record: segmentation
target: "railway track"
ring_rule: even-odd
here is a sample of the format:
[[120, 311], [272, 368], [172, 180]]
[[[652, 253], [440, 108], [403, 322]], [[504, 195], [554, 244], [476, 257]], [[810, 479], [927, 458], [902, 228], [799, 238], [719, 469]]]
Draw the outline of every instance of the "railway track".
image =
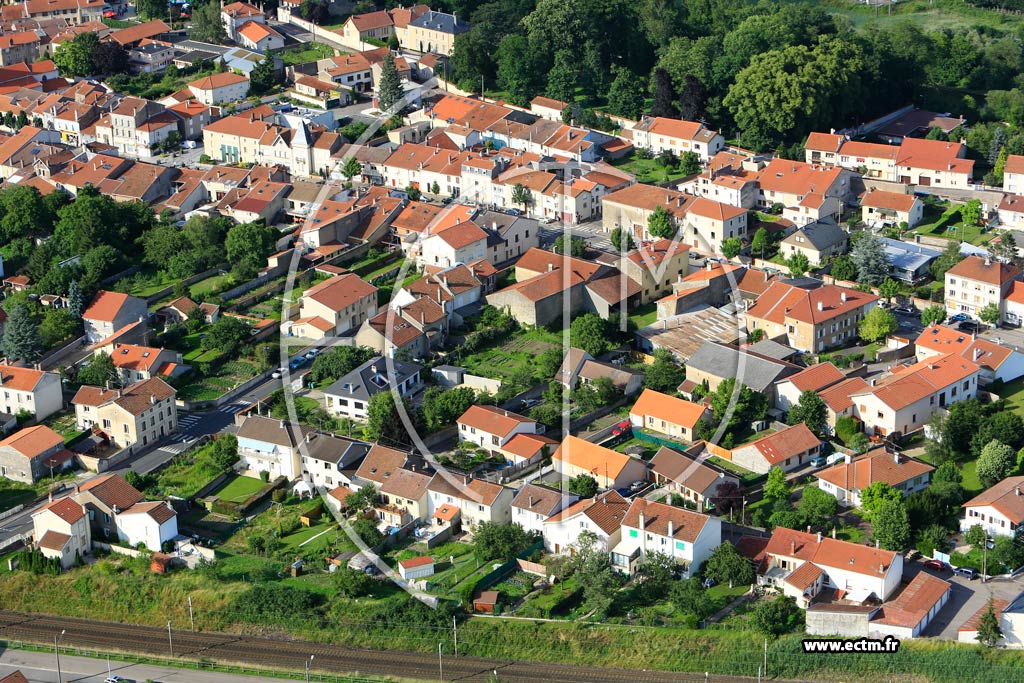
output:
[[[228, 664], [302, 672], [311, 655], [315, 655], [315, 669], [325, 673], [373, 676], [389, 676], [408, 679], [437, 680], [438, 661], [435, 655], [409, 651], [361, 649], [296, 640], [282, 640], [209, 632], [172, 631], [173, 657], [189, 660], [201, 659]], [[0, 611], [0, 639], [52, 645], [54, 636], [64, 630], [62, 644], [69, 647], [166, 657], [170, 654], [167, 631], [160, 628], [84, 619]], [[704, 683], [705, 675], [578, 666], [562, 664], [445, 656], [443, 660], [444, 679], [450, 681], [491, 682], [495, 671], [503, 683]], [[753, 678], [715, 675], [709, 679], [715, 683], [750, 683]]]

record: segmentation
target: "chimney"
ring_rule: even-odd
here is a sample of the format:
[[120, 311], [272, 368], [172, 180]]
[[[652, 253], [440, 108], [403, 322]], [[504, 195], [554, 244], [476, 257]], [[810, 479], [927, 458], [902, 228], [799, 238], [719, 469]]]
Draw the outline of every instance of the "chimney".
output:
[[879, 566], [879, 574], [883, 574], [885, 573], [885, 569], [884, 564], [880, 563]]
[[1018, 486], [1015, 489], [1015, 495], [1017, 496], [1021, 496], [1022, 494], [1021, 488], [1022, 487]]
[[529, 503], [529, 508], [533, 509], [532, 508], [534, 503], [534, 499], [532, 495], [532, 493], [529, 497], [528, 501]]
[[879, 549], [880, 545], [879, 541], [876, 538], [875, 543], [875, 548], [878, 549]]
[[644, 530], [645, 528], [645, 515], [643, 512], [639, 512], [639, 521], [638, 525], [640, 530]]
[[554, 264], [549, 263], [547, 268], [548, 272], [552, 272], [554, 269]]
[[283, 420], [279, 420], [279, 428], [282, 429], [284, 428], [284, 422]]
[[668, 534], [669, 538], [674, 537], [674, 524], [672, 520], [668, 520]]
[[806, 531], [809, 535], [811, 532], [811, 525], [807, 525], [806, 527]]
[[671, 196], [666, 196], [666, 200], [665, 201], [666, 205], [671, 205], [672, 200]]
[[847, 301], [847, 295], [845, 291], [843, 292], [841, 292], [841, 301], [844, 303], [848, 302]]
[[893, 453], [894, 461], [897, 465], [901, 463], [901, 454], [897, 451]]
[[818, 532], [817, 535], [817, 542], [819, 545], [822, 541], [822, 536], [821, 532]]
[[791, 540], [790, 548], [791, 552], [791, 555], [795, 555], [796, 551], [796, 544], [795, 540]]
[[822, 301], [818, 301], [817, 304], [817, 309], [818, 311], [822, 311], [824, 310], [824, 306]]

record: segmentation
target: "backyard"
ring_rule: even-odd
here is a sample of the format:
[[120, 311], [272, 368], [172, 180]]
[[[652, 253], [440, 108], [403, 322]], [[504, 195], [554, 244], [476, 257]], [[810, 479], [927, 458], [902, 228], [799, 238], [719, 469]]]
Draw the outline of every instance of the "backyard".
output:
[[263, 481], [257, 478], [238, 475], [229, 478], [223, 487], [216, 491], [212, 494], [223, 500], [235, 503], [242, 503], [261, 489], [265, 485]]
[[61, 435], [64, 439], [65, 443], [69, 443], [87, 431], [83, 430], [78, 427], [76, 417], [73, 410], [64, 410], [49, 416], [42, 423]]
[[528, 330], [519, 330], [513, 333], [507, 341], [481, 350], [461, 358], [459, 363], [470, 374], [505, 380], [519, 376], [526, 372], [533, 374], [537, 369], [536, 358], [545, 351], [552, 348], [562, 349], [562, 339], [560, 335], [543, 328]]
[[638, 183], [655, 184], [676, 181], [686, 177], [679, 169], [678, 165], [670, 169], [662, 165], [657, 158], [647, 159], [641, 159], [635, 153], [625, 158], [610, 162], [621, 170], [635, 175]]
[[278, 54], [287, 66], [303, 64], [334, 56], [335, 52], [334, 48], [322, 43], [316, 42], [309, 42], [289, 49]]

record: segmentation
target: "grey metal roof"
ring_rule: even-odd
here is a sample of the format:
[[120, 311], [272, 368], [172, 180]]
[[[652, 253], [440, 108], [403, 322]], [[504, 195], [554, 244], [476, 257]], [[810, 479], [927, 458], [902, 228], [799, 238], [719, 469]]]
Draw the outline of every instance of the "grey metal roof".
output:
[[1003, 609], [1003, 613], [1024, 613], [1024, 592], [1022, 592]]
[[458, 20], [456, 15], [433, 11], [429, 11], [410, 22], [411, 26], [430, 29], [445, 33], [456, 34], [465, 32], [471, 29], [469, 24], [464, 21]]
[[743, 352], [736, 348], [712, 342], [705, 342], [687, 362], [687, 368], [692, 368], [716, 377], [725, 378], [734, 377], [754, 391], [762, 392], [769, 388], [774, 382], [797, 372], [799, 368], [788, 364], [763, 358]]
[[779, 360], [785, 360], [799, 353], [798, 350], [770, 339], [766, 339], [749, 346], [748, 351]]
[[381, 391], [389, 390], [392, 386], [400, 384], [423, 369], [420, 365], [397, 360], [389, 361], [380, 356], [373, 358], [338, 380], [325, 389], [324, 393], [329, 395], [363, 400], [367, 400], [373, 395]]
[[941, 250], [914, 243], [909, 243], [888, 238], [880, 238], [886, 252], [887, 259], [894, 269], [906, 271], [915, 272], [924, 267], [941, 255]]

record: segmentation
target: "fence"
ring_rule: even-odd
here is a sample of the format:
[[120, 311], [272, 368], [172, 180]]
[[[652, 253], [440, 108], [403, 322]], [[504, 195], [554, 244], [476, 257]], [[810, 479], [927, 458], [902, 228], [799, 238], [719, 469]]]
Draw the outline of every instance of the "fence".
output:
[[24, 509], [24, 504], [20, 504], [15, 506], [4, 512], [0, 513], [0, 520], [3, 520], [19, 512]]
[[83, 335], [62, 345], [41, 358], [38, 362], [41, 368], [48, 369], [55, 366], [66, 357], [71, 355], [73, 351], [79, 351], [87, 338]]
[[130, 557], [138, 557], [146, 553], [143, 551], [123, 546], [115, 545], [99, 541], [93, 540], [92, 544], [93, 548]]
[[519, 570], [519, 560], [529, 556], [534, 553], [543, 549], [543, 542], [542, 540], [535, 543], [517, 555], [517, 557], [504, 563], [476, 581], [475, 588], [477, 592], [482, 591], [498, 583], [514, 570]]

